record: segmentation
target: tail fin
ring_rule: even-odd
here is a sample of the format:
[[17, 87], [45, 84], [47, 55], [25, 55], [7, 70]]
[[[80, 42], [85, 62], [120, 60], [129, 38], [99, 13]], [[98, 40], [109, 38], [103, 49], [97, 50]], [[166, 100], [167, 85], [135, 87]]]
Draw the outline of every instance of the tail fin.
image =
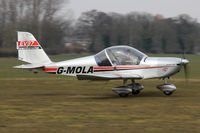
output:
[[51, 63], [51, 61], [42, 48], [38, 42], [32, 34], [28, 32], [18, 32], [18, 40], [17, 44], [18, 54], [18, 59], [22, 61], [37, 65], [42, 65]]

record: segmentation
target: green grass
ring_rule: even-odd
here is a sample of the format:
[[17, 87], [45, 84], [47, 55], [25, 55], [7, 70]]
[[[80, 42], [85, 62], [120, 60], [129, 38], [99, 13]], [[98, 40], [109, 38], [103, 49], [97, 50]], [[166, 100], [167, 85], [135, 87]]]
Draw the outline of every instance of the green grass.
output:
[[[12, 66], [18, 65], [22, 64], [14, 58], [0, 58], [0, 65], [1, 66], [0, 73], [0, 133], [73, 133], [105, 133], [116, 132], [155, 133], [173, 133], [181, 132], [186, 133], [190, 132], [194, 133], [200, 131], [200, 92], [199, 88], [200, 78], [200, 56], [194, 55], [187, 55], [187, 57], [190, 61], [190, 79], [185, 83], [183, 72], [176, 75], [169, 82], [176, 84], [178, 90], [171, 96], [166, 96], [155, 87], [159, 84], [162, 84], [163, 80], [151, 80], [137, 81], [144, 85], [145, 89], [137, 96], [131, 96], [127, 98], [121, 98], [110, 90], [111, 88], [122, 84], [121, 81], [98, 82], [84, 81], [79, 81], [72, 77], [52, 75], [42, 73], [36, 74], [23, 70], [13, 69]], [[60, 56], [50, 57], [55, 61], [79, 57], [85, 55], [62, 55]], [[162, 55], [152, 55], [155, 56], [164, 56]], [[181, 56], [173, 55], [166, 55], [169, 56]]]

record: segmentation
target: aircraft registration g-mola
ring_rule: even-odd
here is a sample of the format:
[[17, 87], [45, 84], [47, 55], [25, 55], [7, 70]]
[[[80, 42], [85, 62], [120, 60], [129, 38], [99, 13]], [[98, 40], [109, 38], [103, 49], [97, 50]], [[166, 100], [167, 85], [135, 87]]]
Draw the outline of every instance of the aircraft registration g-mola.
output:
[[[18, 54], [18, 59], [31, 64], [16, 66], [14, 68], [26, 69], [35, 72], [43, 71], [48, 73], [61, 75], [72, 76], [76, 76], [80, 80], [113, 80], [118, 79], [123, 80], [123, 85], [111, 89], [122, 97], [126, 97], [130, 94], [139, 94], [144, 87], [144, 86], [138, 83], [135, 83], [135, 80], [151, 79], [156, 78], [161, 79], [165, 79], [163, 84], [156, 87], [167, 95], [171, 95], [176, 89], [175, 85], [167, 83], [166, 79], [180, 71], [183, 66], [186, 70], [186, 65], [190, 62], [186, 59], [167, 57], [150, 57], [134, 48], [125, 45], [121, 46], [115, 46], [107, 48], [103, 50], [95, 55], [74, 59], [58, 62], [52, 62], [49, 58], [44, 51], [41, 46], [32, 34], [27, 32], [18, 32], [18, 40], [17, 44]], [[128, 79], [132, 81], [131, 84], [127, 84]]]

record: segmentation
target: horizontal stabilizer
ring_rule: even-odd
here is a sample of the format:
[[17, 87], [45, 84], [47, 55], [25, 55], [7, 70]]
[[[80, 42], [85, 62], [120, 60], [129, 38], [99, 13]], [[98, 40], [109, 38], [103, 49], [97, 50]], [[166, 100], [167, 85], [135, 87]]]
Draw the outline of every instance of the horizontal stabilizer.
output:
[[15, 66], [12, 68], [23, 69], [32, 69], [39, 68], [43, 67], [43, 65], [35, 64], [27, 64], [25, 65]]

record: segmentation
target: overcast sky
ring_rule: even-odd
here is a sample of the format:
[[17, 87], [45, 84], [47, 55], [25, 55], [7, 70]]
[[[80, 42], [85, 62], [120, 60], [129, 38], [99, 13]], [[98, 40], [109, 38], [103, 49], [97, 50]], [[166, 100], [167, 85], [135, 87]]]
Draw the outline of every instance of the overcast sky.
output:
[[160, 14], [164, 15], [166, 17], [173, 17], [177, 16], [181, 14], [189, 14], [191, 17], [196, 18], [200, 21], [200, 0], [70, 0], [70, 4], [67, 6], [73, 11], [74, 15], [76, 18], [80, 16], [81, 12], [88, 11], [92, 9], [95, 9], [100, 10], [106, 12], [128, 13], [132, 11], [143, 12], [147, 12], [153, 14], [153, 15]]

